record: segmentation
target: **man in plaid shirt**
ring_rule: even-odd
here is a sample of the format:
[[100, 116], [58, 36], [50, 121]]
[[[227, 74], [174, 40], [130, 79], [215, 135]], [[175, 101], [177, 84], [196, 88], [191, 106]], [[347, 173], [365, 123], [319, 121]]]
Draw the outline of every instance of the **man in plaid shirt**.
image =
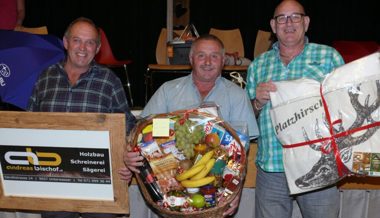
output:
[[[81, 17], [73, 21], [66, 30], [63, 40], [65, 49], [67, 50], [67, 56], [65, 60], [51, 66], [42, 73], [35, 85], [33, 93], [29, 100], [28, 111], [59, 112], [86, 112], [109, 113], [122, 113], [126, 114], [127, 134], [135, 123], [135, 118], [130, 110], [121, 81], [111, 70], [103, 66], [97, 64], [93, 60], [101, 45], [99, 31], [95, 24], [89, 19]], [[80, 217], [80, 213], [70, 212], [43, 212], [42, 217], [56, 218], [61, 217]], [[116, 214], [83, 213], [81, 217], [98, 217], [107, 218], [116, 217]], [[121, 178], [129, 182], [132, 177], [132, 173], [125, 167], [119, 171]]]
[[308, 42], [308, 38], [305, 35], [309, 25], [310, 19], [305, 13], [303, 6], [295, 0], [284, 0], [276, 7], [273, 18], [270, 22], [272, 30], [276, 35], [278, 40], [271, 50], [258, 57], [248, 68], [247, 85], [246, 90], [252, 102], [255, 114], [258, 118], [258, 123], [260, 131], [260, 136], [258, 140], [258, 151], [256, 161], [258, 171], [256, 183], [255, 212], [257, 218], [283, 217], [284, 218], [292, 216], [293, 199], [296, 199], [304, 217], [312, 218], [325, 217], [338, 217], [339, 209], [339, 192], [335, 186], [309, 193], [294, 196], [290, 196], [283, 165], [282, 146], [276, 137], [269, 113], [271, 106], [269, 92], [276, 92], [276, 87], [272, 81], [291, 80], [302, 78], [310, 78], [320, 81], [335, 68], [344, 64], [342, 57], [335, 49], [327, 46]]

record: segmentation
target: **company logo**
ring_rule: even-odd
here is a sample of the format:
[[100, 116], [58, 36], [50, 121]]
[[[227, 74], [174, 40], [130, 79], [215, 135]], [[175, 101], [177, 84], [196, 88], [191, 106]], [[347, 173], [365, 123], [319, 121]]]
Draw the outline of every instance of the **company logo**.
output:
[[9, 151], [5, 153], [5, 159], [9, 164], [20, 165], [27, 165], [46, 166], [58, 166], [62, 161], [61, 157], [56, 153], [44, 152], [32, 152], [32, 148], [26, 148], [26, 152], [14, 151]]
[[1, 63], [0, 66], [0, 75], [2, 75], [4, 77], [9, 77], [11, 73], [10, 68], [5, 64]]

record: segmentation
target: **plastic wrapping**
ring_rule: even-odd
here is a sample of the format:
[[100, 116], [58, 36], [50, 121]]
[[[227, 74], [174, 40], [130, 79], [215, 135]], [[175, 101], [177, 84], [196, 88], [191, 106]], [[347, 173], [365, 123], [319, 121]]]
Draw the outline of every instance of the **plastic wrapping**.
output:
[[[154, 207], [160, 211], [162, 215], [169, 217], [181, 217], [185, 216], [204, 217], [210, 217], [209, 210], [214, 214], [218, 211], [219, 216], [227, 203], [231, 201], [242, 188], [245, 175], [246, 163], [246, 155], [244, 147], [240, 140], [239, 136], [231, 126], [216, 116], [217, 111], [209, 107], [203, 107], [194, 109], [179, 111], [165, 114], [153, 115], [139, 121], [132, 133], [131, 145], [136, 145], [148, 162], [153, 170], [155, 181], [164, 197], [162, 201], [154, 202], [146, 189], [142, 180], [138, 177], [138, 182], [147, 201]], [[200, 204], [192, 205], [193, 200], [191, 194], [187, 192], [186, 188], [201, 188], [206, 185], [211, 185], [217, 190], [215, 194], [216, 202], [214, 207], [207, 207]]]
[[271, 93], [272, 108], [271, 113], [272, 123], [278, 138], [283, 145], [284, 166], [291, 195], [318, 189], [334, 184], [341, 179], [350, 174], [362, 174], [370, 176], [380, 176], [380, 131], [377, 131], [380, 127], [380, 52], [373, 54], [337, 68], [327, 76], [321, 84], [316, 81], [305, 79], [291, 81], [275, 82], [278, 91]]

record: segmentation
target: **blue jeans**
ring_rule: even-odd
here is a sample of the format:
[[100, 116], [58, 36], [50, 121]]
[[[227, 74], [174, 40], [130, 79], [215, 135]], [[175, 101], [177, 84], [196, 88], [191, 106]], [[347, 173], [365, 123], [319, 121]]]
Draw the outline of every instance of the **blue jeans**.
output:
[[112, 214], [96, 213], [82, 213], [82, 214], [75, 212], [42, 212], [41, 215], [42, 218], [80, 218], [78, 217], [87, 218], [116, 218], [117, 216], [116, 214]]
[[287, 184], [285, 173], [271, 173], [263, 171], [260, 167], [257, 167], [256, 189], [255, 194], [255, 218], [291, 218], [293, 209], [293, 200], [296, 200], [300, 208], [303, 218], [337, 218], [339, 215], [340, 198], [338, 189], [335, 186], [311, 192], [291, 196]]

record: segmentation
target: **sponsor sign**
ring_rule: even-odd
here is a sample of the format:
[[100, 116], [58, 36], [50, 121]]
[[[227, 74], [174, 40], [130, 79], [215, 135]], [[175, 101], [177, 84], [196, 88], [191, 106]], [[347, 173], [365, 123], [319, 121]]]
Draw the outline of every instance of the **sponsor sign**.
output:
[[0, 112], [1, 119], [0, 124], [0, 185], [0, 208], [15, 209], [38, 210], [114, 213], [125, 213], [129, 211], [127, 197], [127, 183], [119, 178], [117, 171], [124, 167], [122, 159], [123, 151], [126, 145], [125, 124], [125, 114], [68, 113], [4, 112]]

